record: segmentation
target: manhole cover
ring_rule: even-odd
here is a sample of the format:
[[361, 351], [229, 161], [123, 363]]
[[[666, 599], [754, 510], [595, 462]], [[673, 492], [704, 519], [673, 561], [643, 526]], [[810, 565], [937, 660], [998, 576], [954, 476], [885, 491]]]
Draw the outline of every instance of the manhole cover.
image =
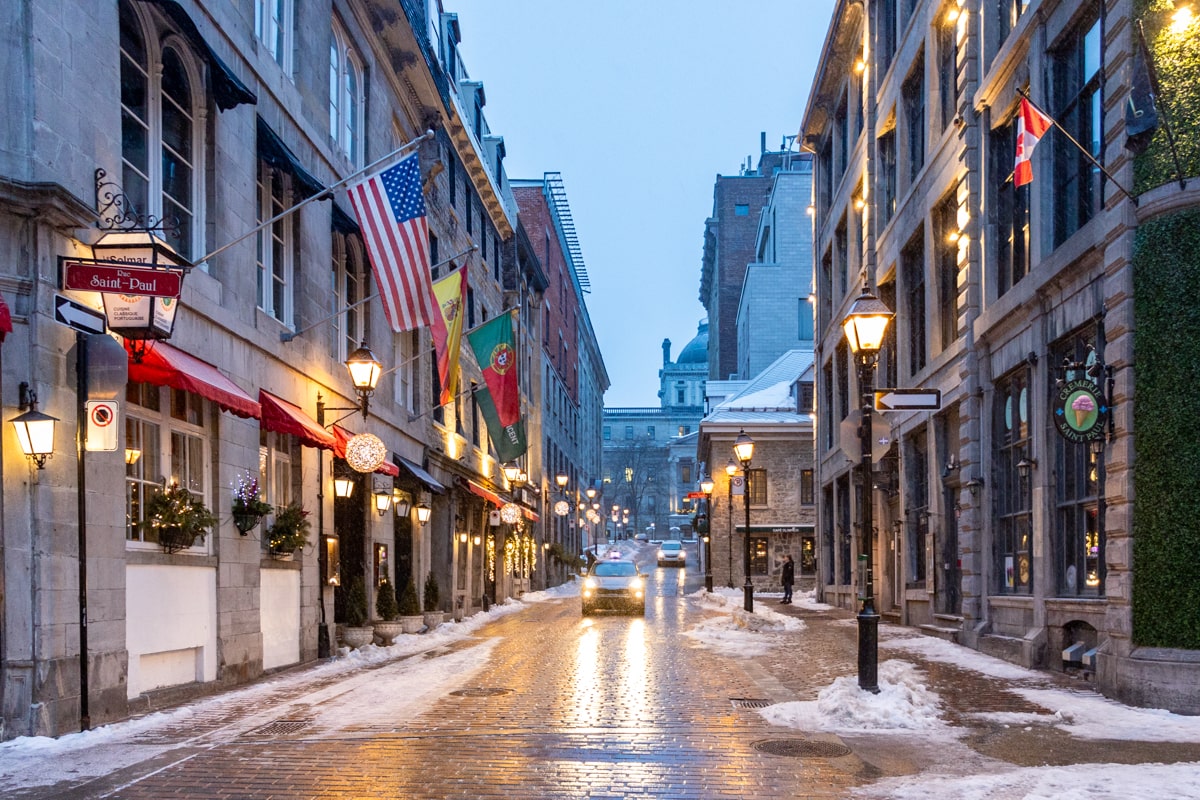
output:
[[293, 734], [311, 725], [311, 720], [279, 720], [260, 727], [242, 735], [252, 737], [259, 737], [280, 736]]
[[450, 695], [462, 697], [488, 697], [504, 695], [512, 692], [513, 690], [505, 688], [493, 687], [474, 687], [450, 692]]
[[802, 739], [788, 739], [784, 740], [766, 740], [755, 742], [752, 746], [760, 752], [772, 755], [802, 758], [833, 758], [850, 755], [852, 751], [844, 745], [834, 742], [806, 740]]
[[736, 709], [751, 709], [764, 708], [771, 704], [769, 701], [764, 699], [742, 698], [731, 698], [731, 704]]

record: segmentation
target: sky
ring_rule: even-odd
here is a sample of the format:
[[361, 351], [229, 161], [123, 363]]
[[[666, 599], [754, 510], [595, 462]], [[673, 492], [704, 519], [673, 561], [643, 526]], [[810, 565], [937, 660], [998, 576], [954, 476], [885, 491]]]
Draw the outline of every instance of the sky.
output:
[[[1037, 673], [950, 642], [891, 625], [880, 627], [879, 694], [860, 691], [854, 676], [837, 677], [812, 700], [777, 703], [758, 710], [768, 722], [803, 732], [826, 731], [853, 742], [855, 736], [919, 736], [925, 744], [964, 755], [961, 759], [943, 758], [932, 768], [899, 777], [886, 777], [853, 790], [851, 797], [897, 800], [988, 800], [999, 797], [1038, 800], [1066, 797], [1112, 800], [1142, 797], [1200, 800], [1200, 763], [1105, 764], [1104, 739], [1200, 743], [1200, 717], [1126, 706], [1096, 694], [1058, 689], [1017, 689], [1050, 714], [986, 713], [982, 715], [1004, 726], [1052, 726], [1067, 736], [1096, 741], [1097, 763], [1065, 766], [1015, 767], [999, 760], [974, 758], [958, 739], [969, 729], [948, 724], [940, 699], [905, 653], [1003, 679], [1036, 678]], [[163, 764], [190, 758], [189, 743], [163, 734], [187, 725], [189, 720], [238, 719], [222, 729], [229, 740], [276, 719], [301, 714], [312, 721], [305, 738], [325, 736], [336, 740], [359, 727], [387, 723], [424, 712], [446, 693], [469, 685], [486, 664], [498, 640], [491, 636], [464, 642], [498, 615], [519, 614], [535, 603], [578, 602], [578, 581], [542, 592], [529, 593], [459, 622], [447, 622], [431, 633], [399, 636], [391, 647], [341, 648], [333, 660], [272, 676], [268, 680], [168, 711], [57, 738], [21, 737], [0, 743], [0, 794], [104, 775], [159, 755]], [[697, 591], [686, 598], [707, 612], [705, 620], [682, 633], [697, 645], [733, 658], [755, 658], [774, 648], [794, 647], [805, 623], [760, 604], [755, 613], [762, 623], [755, 631], [737, 623], [736, 614], [744, 599], [740, 589], [719, 588], [713, 594]], [[817, 613], [832, 607], [815, 602], [811, 593], [797, 593], [795, 603]], [[465, 644], [435, 658], [408, 658], [414, 654], [444, 648], [453, 641]], [[355, 672], [361, 665], [395, 662], [383, 669]], [[295, 693], [307, 683], [319, 684], [310, 694]], [[345, 678], [326, 685], [321, 680], [344, 673]]]
[[589, 3], [560, 0], [443, 0], [445, 11], [459, 14], [462, 59], [471, 78], [483, 82], [487, 103], [484, 110], [492, 134], [504, 137], [509, 178], [539, 178], [546, 172], [561, 172], [592, 288], [585, 298], [611, 384], [604, 401], [607, 407], [657, 406], [663, 338], [672, 340], [672, 359], [695, 335], [705, 312], [698, 298], [705, 220], [710, 216], [716, 175], [736, 175], [749, 155], [757, 166], [762, 131], [772, 151], [799, 129], [835, 0], [720, 0], [607, 0]]

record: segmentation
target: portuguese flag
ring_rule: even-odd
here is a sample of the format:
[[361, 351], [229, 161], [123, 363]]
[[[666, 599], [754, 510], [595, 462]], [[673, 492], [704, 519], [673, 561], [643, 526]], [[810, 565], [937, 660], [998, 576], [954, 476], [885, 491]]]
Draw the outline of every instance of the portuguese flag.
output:
[[486, 387], [475, 391], [475, 397], [484, 416], [498, 459], [503, 462], [511, 461], [527, 451], [525, 429], [520, 412], [520, 400], [515, 342], [512, 321], [515, 310], [497, 317], [467, 333], [468, 341], [481, 368]]

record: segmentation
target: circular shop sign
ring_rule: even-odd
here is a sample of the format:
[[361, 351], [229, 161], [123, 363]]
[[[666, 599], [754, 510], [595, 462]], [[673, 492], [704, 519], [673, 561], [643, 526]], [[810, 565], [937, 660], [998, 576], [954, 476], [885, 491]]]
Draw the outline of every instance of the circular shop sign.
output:
[[1091, 380], [1085, 378], [1065, 382], [1056, 394], [1053, 409], [1055, 425], [1059, 433], [1069, 441], [1078, 442], [1092, 441], [1103, 438], [1105, 425], [1109, 410], [1098, 386]]

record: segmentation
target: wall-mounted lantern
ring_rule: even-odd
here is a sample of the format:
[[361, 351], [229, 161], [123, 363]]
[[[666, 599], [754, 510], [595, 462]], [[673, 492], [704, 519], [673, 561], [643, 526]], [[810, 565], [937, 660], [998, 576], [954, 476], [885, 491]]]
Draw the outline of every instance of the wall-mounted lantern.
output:
[[53, 455], [54, 431], [57, 418], [37, 410], [37, 394], [26, 382], [20, 382], [19, 387], [19, 410], [25, 412], [11, 420], [15, 427], [21, 449], [25, 456], [36, 464], [39, 470], [44, 468], [46, 460]]

